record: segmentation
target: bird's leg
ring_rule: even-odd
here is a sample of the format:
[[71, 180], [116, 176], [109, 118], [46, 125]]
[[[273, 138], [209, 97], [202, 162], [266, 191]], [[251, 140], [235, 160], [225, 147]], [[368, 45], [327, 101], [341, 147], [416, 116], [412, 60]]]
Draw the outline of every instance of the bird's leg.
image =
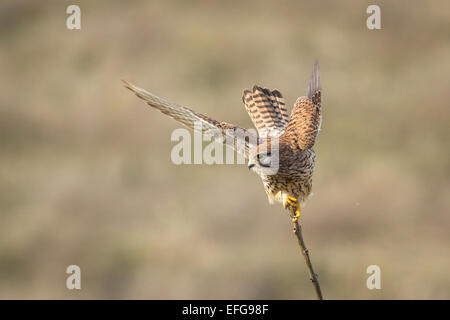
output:
[[288, 195], [286, 198], [285, 203], [283, 204], [285, 208], [287, 208], [290, 212], [290, 213], [293, 223], [296, 223], [300, 217], [301, 215], [300, 203], [299, 203], [297, 199], [293, 197]]

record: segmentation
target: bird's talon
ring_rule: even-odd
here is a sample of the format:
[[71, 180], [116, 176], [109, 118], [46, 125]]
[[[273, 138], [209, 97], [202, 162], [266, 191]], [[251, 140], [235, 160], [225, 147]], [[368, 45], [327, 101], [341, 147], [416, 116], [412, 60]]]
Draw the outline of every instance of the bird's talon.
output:
[[299, 205], [296, 209], [295, 214], [295, 216], [297, 219], [300, 218], [301, 214], [300, 207]]
[[289, 209], [292, 220], [292, 221], [294, 224], [298, 222], [298, 220], [300, 217], [301, 213], [300, 208], [300, 204], [299, 204], [297, 199], [293, 197], [288, 195], [284, 204], [285, 209]]
[[297, 208], [297, 199], [288, 195], [286, 199], [285, 206], [285, 208], [287, 208], [287, 204], [288, 205], [295, 208], [296, 206]]

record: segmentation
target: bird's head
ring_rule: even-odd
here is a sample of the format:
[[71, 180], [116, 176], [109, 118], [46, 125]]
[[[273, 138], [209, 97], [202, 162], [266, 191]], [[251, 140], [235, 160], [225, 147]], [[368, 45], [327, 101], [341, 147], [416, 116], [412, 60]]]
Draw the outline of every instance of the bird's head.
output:
[[267, 142], [262, 143], [250, 151], [248, 164], [248, 168], [260, 175], [273, 175], [277, 174], [279, 167], [279, 151], [278, 144], [270, 143], [270, 141], [265, 141]]

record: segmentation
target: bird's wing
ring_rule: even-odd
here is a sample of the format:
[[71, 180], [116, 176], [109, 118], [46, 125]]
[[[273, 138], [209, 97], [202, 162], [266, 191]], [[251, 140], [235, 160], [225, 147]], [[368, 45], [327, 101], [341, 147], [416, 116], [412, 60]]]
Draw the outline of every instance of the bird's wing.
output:
[[289, 120], [289, 116], [286, 109], [284, 100], [281, 94], [278, 90], [271, 90], [254, 85], [253, 90], [244, 90], [242, 98], [247, 111], [250, 117], [258, 131], [260, 137], [277, 136], [281, 135], [284, 131]]
[[215, 120], [203, 114], [188, 108], [166, 100], [159, 97], [126, 81], [122, 80], [127, 88], [136, 94], [140, 98], [145, 101], [149, 105], [155, 108], [179, 122], [192, 129], [199, 130], [203, 133], [211, 135], [216, 138], [220, 135], [223, 143], [233, 148], [238, 152], [248, 158], [249, 150], [258, 144], [258, 139], [257, 135], [247, 130], [228, 123]]
[[296, 102], [291, 114], [290, 120], [288, 124], [284, 135], [290, 139], [292, 143], [301, 149], [304, 150], [311, 148], [314, 144], [321, 124], [321, 88], [318, 62], [316, 61], [306, 93], [306, 97], [299, 97]]

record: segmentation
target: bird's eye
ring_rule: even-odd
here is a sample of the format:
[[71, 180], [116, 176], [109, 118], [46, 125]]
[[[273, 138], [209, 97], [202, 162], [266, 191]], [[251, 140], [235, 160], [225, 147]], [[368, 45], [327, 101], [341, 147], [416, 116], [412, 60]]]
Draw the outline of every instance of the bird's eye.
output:
[[271, 157], [270, 159], [271, 154], [269, 153], [262, 153], [257, 155], [257, 159], [259, 164], [264, 167], [270, 167], [271, 163]]
[[266, 157], [270, 157], [271, 155], [271, 153], [270, 152], [266, 153], [268, 154], [264, 153], [257, 154], [257, 158], [258, 160]]

